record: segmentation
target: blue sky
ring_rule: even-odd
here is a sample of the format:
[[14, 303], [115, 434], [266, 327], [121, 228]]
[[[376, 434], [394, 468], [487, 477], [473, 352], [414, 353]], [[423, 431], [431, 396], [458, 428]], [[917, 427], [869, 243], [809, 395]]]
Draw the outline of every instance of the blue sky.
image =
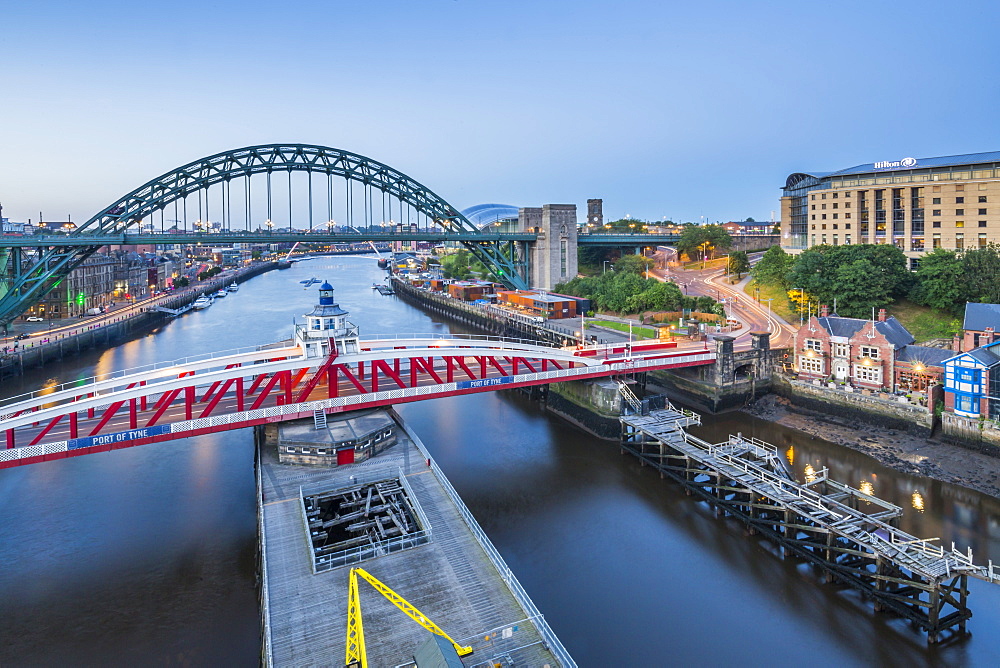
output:
[[40, 2], [4, 3], [0, 11], [0, 199], [10, 219], [85, 219], [131, 189], [181, 164], [227, 149], [267, 142], [304, 142], [346, 149], [383, 161], [419, 180], [460, 208], [491, 200], [525, 207], [603, 197], [606, 216], [693, 220], [765, 219], [779, 209], [780, 187], [790, 171], [833, 170], [867, 162], [998, 150], [996, 112], [1000, 98], [995, 32], [1000, 5], [987, 2], [688, 2], [503, 2], [460, 0], [280, 2]]

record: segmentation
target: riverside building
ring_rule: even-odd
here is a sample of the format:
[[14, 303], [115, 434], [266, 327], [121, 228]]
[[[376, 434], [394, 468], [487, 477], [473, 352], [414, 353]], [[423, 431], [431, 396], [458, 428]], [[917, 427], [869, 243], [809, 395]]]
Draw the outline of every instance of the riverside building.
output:
[[783, 248], [794, 253], [816, 245], [845, 245], [861, 243], [894, 244], [910, 258], [910, 268], [915, 268], [920, 256], [936, 248], [963, 251], [1000, 241], [1000, 151], [933, 158], [882, 160], [832, 172], [793, 173], [787, 177], [781, 201]]

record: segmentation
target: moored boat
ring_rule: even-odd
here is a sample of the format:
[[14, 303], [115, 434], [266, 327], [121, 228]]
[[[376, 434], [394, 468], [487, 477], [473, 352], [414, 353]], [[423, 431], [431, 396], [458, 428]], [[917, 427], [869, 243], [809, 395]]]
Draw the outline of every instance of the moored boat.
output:
[[234, 281], [234, 282], [230, 284], [226, 289], [230, 292], [236, 292], [240, 289], [239, 288], [238, 284]]
[[204, 295], [195, 300], [192, 306], [196, 309], [204, 309], [208, 307], [212, 304], [212, 298]]

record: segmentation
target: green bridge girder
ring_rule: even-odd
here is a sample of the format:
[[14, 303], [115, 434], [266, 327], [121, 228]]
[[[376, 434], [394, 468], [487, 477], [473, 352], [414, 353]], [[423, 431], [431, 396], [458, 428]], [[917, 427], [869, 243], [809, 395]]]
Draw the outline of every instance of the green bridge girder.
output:
[[[8, 244], [6, 237], [0, 241], [0, 325], [6, 325], [26, 310], [106, 242], [104, 238], [139, 238], [153, 235], [129, 235], [127, 230], [171, 203], [220, 183], [257, 174], [300, 171], [326, 174], [365, 184], [408, 204], [445, 230], [460, 235], [459, 240], [508, 287], [526, 289], [528, 285], [499, 239], [485, 235], [456, 209], [428, 188], [389, 166], [366, 157], [336, 148], [303, 144], [269, 144], [231, 150], [194, 161], [151, 180], [112, 203], [58, 242], [45, 247], [32, 237], [34, 257], [21, 257], [18, 246], [30, 246], [22, 241]], [[266, 239], [278, 240], [281, 235], [257, 235]], [[223, 236], [211, 234], [212, 241], [224, 241]], [[309, 235], [312, 240], [323, 241], [321, 235]], [[367, 234], [352, 240], [367, 241]], [[243, 234], [239, 241], [254, 240]], [[161, 239], [155, 243], [171, 243]]]

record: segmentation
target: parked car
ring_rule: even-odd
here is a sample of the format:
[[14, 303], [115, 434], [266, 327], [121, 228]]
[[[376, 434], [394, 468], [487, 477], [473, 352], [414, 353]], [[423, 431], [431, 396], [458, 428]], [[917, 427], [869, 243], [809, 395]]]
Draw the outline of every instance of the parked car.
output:
[[28, 322], [44, 322], [44, 318], [43, 318], [39, 316], [29, 316], [24, 319]]

